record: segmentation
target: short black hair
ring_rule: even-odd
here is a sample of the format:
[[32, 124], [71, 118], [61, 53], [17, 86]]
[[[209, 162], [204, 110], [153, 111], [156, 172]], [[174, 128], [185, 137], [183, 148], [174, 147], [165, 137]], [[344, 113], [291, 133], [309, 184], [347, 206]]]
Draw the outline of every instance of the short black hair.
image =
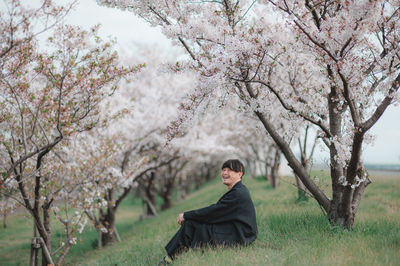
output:
[[228, 168], [233, 171], [238, 172], [242, 172], [244, 176], [245, 172], [245, 170], [243, 164], [237, 159], [231, 159], [224, 162], [221, 169]]

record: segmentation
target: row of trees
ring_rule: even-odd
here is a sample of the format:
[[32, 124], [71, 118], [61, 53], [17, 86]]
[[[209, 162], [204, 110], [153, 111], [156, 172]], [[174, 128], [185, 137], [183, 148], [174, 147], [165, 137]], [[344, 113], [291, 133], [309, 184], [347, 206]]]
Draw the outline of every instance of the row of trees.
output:
[[[142, 57], [125, 56], [124, 63], [119, 59], [112, 42], [106, 42], [97, 36], [98, 26], [88, 31], [60, 23], [74, 5], [60, 7], [47, 0], [35, 9], [24, 8], [18, 0], [9, 0], [1, 17], [0, 75], [0, 172], [1, 210], [5, 215], [15, 206], [22, 206], [30, 213], [36, 227], [32, 247], [42, 247], [42, 264], [61, 263], [89, 220], [99, 232], [99, 246], [109, 244], [119, 237], [115, 225], [115, 215], [121, 202], [133, 191], [139, 194], [145, 207], [145, 215], [157, 215], [156, 194], [164, 200], [161, 209], [171, 207], [174, 188], [179, 187], [178, 198], [183, 198], [192, 188], [215, 176], [227, 154], [236, 154], [247, 162], [250, 170], [264, 172], [270, 179], [273, 187], [278, 185], [278, 167], [282, 153], [296, 175], [300, 198], [307, 189], [321, 206], [332, 224], [351, 228], [364, 189], [370, 182], [362, 161], [362, 145], [371, 141], [368, 131], [384, 112], [388, 105], [397, 101], [400, 78], [399, 34], [400, 8], [397, 1], [382, 0], [378, 1], [205, 1], [191, 2], [173, 1], [97, 1], [102, 5], [127, 9], [143, 17], [153, 25], [160, 25], [165, 35], [181, 46], [187, 57], [160, 55], [160, 50], [138, 47]], [[325, 195], [309, 175], [310, 162], [315, 146], [306, 148], [311, 128], [329, 150], [332, 196]], [[66, 241], [59, 247], [51, 246], [50, 213], [65, 227]], [[32, 261], [37, 265], [37, 248], [32, 248]], [[45, 42], [40, 39], [41, 33], [51, 36]], [[300, 157], [295, 156], [295, 149], [300, 149]], [[127, 67], [134, 62], [147, 62]]]
[[[219, 114], [203, 114], [198, 122], [194, 120], [180, 134], [167, 141], [168, 126], [173, 119], [179, 119], [179, 108], [185, 116], [187, 104], [193, 102], [192, 96], [187, 94], [187, 89], [196, 85], [197, 73], [191, 70], [176, 71], [177, 66], [172, 59], [177, 55], [163, 55], [153, 49], [138, 47], [142, 57], [126, 55], [123, 63], [115, 50], [113, 41], [105, 42], [97, 35], [98, 27], [86, 31], [74, 26], [64, 25], [62, 20], [74, 5], [60, 7], [47, 0], [36, 8], [28, 9], [21, 5], [20, 0], [5, 1], [6, 9], [1, 15], [1, 57], [0, 95], [1, 115], [0, 119], [1, 211], [4, 217], [14, 208], [24, 207], [33, 218], [34, 236], [32, 241], [31, 264], [38, 265], [38, 251], [42, 249], [42, 265], [61, 264], [82, 231], [89, 222], [99, 231], [99, 246], [110, 244], [119, 238], [115, 225], [116, 213], [122, 201], [133, 191], [138, 192], [144, 203], [146, 215], [156, 215], [158, 210], [155, 199], [157, 193], [164, 200], [161, 210], [171, 207], [174, 188], [179, 187], [179, 198], [184, 198], [186, 194], [206, 181], [216, 176], [221, 162], [229, 154], [241, 152], [237, 143], [248, 136], [246, 129], [235, 132], [236, 125], [242, 122], [229, 105]], [[53, 246], [51, 219], [55, 219], [65, 228], [65, 240], [58, 246]], [[137, 64], [127, 67], [122, 66], [141, 61], [147, 64]]]
[[[329, 220], [333, 225], [351, 228], [363, 193], [370, 181], [363, 165], [362, 154], [363, 145], [372, 141], [369, 131], [382, 115], [389, 105], [398, 101], [400, 77], [400, 56], [399, 47], [400, 9], [399, 2], [394, 0], [333, 1], [329, 0], [320, 1], [272, 0], [260, 1], [246, 0], [196, 1], [185, 2], [173, 0], [163, 1], [106, 1], [98, 0], [99, 4], [131, 11], [149, 21], [152, 26], [160, 25], [165, 35], [182, 46], [190, 57], [183, 65], [198, 72], [203, 78], [202, 86], [196, 86], [192, 94], [196, 99], [190, 108], [198, 108], [198, 102], [211, 101], [233, 94], [241, 99], [240, 109], [257, 118], [279, 148], [298, 177], [326, 213]], [[299, 133], [298, 129], [307, 124], [313, 125], [318, 129], [319, 135], [329, 152], [332, 195], [326, 195], [311, 178], [307, 169], [296, 156], [290, 143]], [[284, 127], [279, 126], [284, 120]]]
[[[35, 237], [32, 241], [31, 263], [37, 264], [37, 246], [42, 248], [43, 265], [53, 264], [51, 241], [51, 211], [55, 210], [56, 216], [65, 227], [67, 240], [56, 250], [59, 254], [57, 263], [61, 263], [64, 257], [76, 240], [74, 233], [82, 230], [85, 220], [78, 211], [70, 214], [70, 208], [75, 207], [70, 200], [71, 194], [81, 184], [85, 183], [81, 176], [74, 179], [65, 168], [64, 152], [73, 138], [106, 122], [109, 118], [101, 115], [101, 106], [105, 98], [114, 93], [120, 80], [138, 71], [142, 65], [123, 67], [120, 63], [112, 42], [105, 42], [97, 36], [97, 27], [87, 31], [60, 22], [73, 6], [56, 6], [50, 1], [43, 1], [39, 7], [30, 9], [26, 8], [18, 1], [5, 1], [5, 11], [1, 13], [0, 82], [0, 104], [1, 108], [0, 129], [1, 154], [0, 159], [2, 177], [0, 183], [2, 193], [7, 199], [11, 198], [30, 213], [34, 223]], [[62, 217], [57, 212], [55, 203], [64, 200], [66, 216]], [[43, 41], [38, 37], [45, 32], [52, 36]]]

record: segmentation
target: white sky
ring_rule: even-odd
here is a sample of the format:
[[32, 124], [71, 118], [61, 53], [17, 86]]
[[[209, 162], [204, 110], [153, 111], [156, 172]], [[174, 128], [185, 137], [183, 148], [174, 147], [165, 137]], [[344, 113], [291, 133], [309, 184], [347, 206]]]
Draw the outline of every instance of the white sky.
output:
[[374, 145], [371, 145], [365, 148], [364, 152], [364, 156], [365, 162], [369, 163], [390, 164], [400, 164], [400, 106], [389, 106], [389, 107], [379, 120], [374, 126], [371, 131], [376, 137]]
[[[118, 42], [122, 49], [128, 49], [133, 46], [132, 43], [151, 44], [156, 44], [160, 46], [172, 47], [171, 43], [161, 32], [160, 28], [150, 27], [148, 23], [141, 18], [135, 16], [132, 12], [124, 11], [114, 8], [109, 8], [97, 5], [95, 0], [85, 0], [80, 1], [76, 9], [68, 16], [67, 21], [69, 24], [82, 25], [85, 29], [97, 24], [101, 24], [101, 28], [100, 32], [105, 37], [109, 36], [116, 37]], [[55, 2], [63, 2], [63, 0], [58, 0]]]
[[[167, 49], [173, 49], [170, 41], [163, 36], [160, 29], [151, 27], [142, 19], [130, 12], [98, 6], [95, 0], [80, 0], [78, 7], [67, 17], [67, 23], [81, 26], [87, 28], [97, 24], [102, 24], [100, 34], [105, 37], [110, 36], [116, 37], [121, 49], [128, 51], [133, 48], [132, 43], [138, 43], [152, 45], [156, 44], [159, 47]], [[364, 149], [364, 159], [366, 163], [393, 164], [400, 164], [400, 107], [391, 106], [371, 130], [376, 136], [375, 144]], [[59, 3], [65, 2], [62, 0], [55, 0]], [[321, 156], [317, 152], [316, 156]]]

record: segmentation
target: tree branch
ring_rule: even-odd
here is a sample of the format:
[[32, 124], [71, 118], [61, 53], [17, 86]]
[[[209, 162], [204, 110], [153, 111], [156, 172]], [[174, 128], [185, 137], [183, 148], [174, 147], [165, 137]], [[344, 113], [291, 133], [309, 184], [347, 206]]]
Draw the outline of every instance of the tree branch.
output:
[[331, 134], [328, 128], [322, 124], [322, 120], [321, 119], [318, 121], [296, 110], [291, 106], [288, 106], [286, 103], [279, 94], [280, 93], [276, 92], [274, 88], [267, 83], [263, 81], [259, 80], [255, 80], [250, 82], [259, 83], [265, 86], [270, 89], [273, 94], [277, 97], [283, 108], [295, 114], [300, 116], [311, 123], [316, 125], [325, 133], [327, 137], [331, 137]]
[[377, 108], [372, 116], [360, 126], [363, 132], [368, 131], [378, 120], [382, 115], [388, 106], [390, 105], [393, 98], [394, 93], [397, 92], [400, 86], [400, 73], [393, 82], [388, 94]]
[[[256, 117], [257, 116], [264, 126], [267, 132], [268, 132], [280, 149], [285, 156], [288, 162], [291, 167], [299, 177], [303, 183], [312, 194], [325, 211], [328, 213], [330, 205], [330, 201], [323, 192], [323, 191], [319, 189], [311, 179], [308, 174], [306, 170], [296, 158], [291, 149], [289, 145], [280, 135], [276, 130], [269, 120], [267, 120], [263, 114], [255, 110]], [[246, 84], [246, 88], [250, 96], [254, 96], [254, 94], [250, 85], [251, 84]]]

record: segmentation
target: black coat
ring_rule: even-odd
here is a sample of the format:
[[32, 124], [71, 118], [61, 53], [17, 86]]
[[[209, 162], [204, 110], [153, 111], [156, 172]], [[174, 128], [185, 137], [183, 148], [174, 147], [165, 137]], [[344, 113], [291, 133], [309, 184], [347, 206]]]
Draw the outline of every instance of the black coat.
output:
[[248, 244], [252, 242], [256, 239], [257, 233], [256, 215], [254, 206], [248, 189], [240, 181], [234, 185], [234, 187], [222, 196], [217, 203], [204, 208], [190, 211], [184, 213], [184, 220], [190, 220], [211, 225], [211, 236], [214, 243], [221, 244], [225, 244], [229, 245], [236, 244]]

